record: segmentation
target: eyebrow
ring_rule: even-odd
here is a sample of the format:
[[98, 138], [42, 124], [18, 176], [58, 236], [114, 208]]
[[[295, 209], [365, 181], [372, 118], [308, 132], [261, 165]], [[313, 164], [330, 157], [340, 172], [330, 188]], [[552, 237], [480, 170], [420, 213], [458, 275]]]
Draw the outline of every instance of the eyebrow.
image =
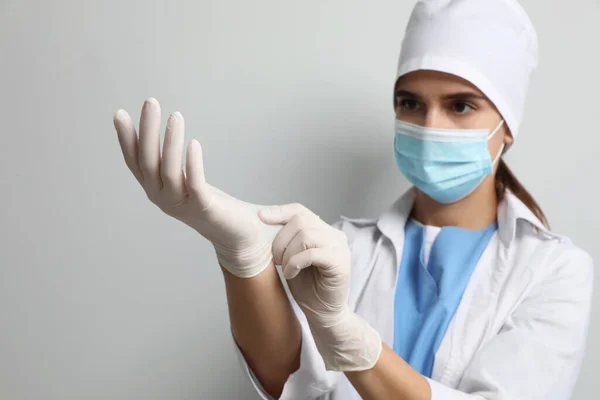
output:
[[453, 100], [465, 100], [472, 99], [487, 100], [486, 97], [480, 94], [473, 92], [460, 92], [458, 93], [451, 94], [443, 97], [444, 99]]
[[[443, 99], [450, 100], [465, 100], [472, 99], [487, 100], [485, 96], [474, 92], [462, 92], [454, 93], [447, 95], [443, 96]], [[398, 90], [394, 93], [396, 97], [403, 97], [422, 100], [422, 97], [415, 93], [405, 90]]]
[[395, 93], [395, 97], [404, 97], [413, 99], [417, 99], [421, 100], [422, 98], [418, 95], [409, 91], [405, 90], [396, 90]]

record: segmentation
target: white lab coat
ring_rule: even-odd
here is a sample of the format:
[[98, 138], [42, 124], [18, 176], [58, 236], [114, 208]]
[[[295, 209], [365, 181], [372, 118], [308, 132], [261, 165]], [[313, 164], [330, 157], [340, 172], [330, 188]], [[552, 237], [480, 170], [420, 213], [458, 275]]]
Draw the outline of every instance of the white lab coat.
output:
[[[570, 398], [583, 358], [590, 316], [593, 280], [592, 258], [565, 238], [549, 232], [523, 203], [512, 194], [508, 193], [498, 208], [498, 229], [482, 255], [471, 277], [458, 308], [436, 353], [430, 383], [433, 400], [517, 400], [566, 400]], [[364, 318], [379, 332], [385, 344], [393, 347], [394, 297], [397, 274], [403, 249], [404, 226], [414, 203], [414, 191], [410, 190], [377, 220], [354, 220], [345, 218], [336, 226], [346, 233], [352, 253], [352, 277], [349, 302], [351, 309]], [[304, 316], [292, 298], [293, 307], [302, 325], [302, 344], [300, 368], [287, 379], [281, 399], [306, 400], [354, 400], [360, 397], [343, 373], [326, 371]], [[244, 370], [263, 399], [272, 399], [265, 393], [236, 346]]]

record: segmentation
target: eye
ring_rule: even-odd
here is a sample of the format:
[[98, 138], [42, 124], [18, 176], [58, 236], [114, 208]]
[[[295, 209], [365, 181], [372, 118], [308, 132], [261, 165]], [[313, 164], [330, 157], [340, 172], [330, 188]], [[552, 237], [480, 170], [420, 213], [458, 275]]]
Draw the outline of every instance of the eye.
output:
[[464, 114], [471, 110], [473, 110], [476, 108], [471, 105], [467, 103], [459, 101], [452, 104], [452, 110], [457, 113], [460, 114]]
[[412, 99], [400, 99], [398, 103], [399, 107], [404, 110], [409, 111], [413, 111], [419, 108], [419, 104], [416, 100]]

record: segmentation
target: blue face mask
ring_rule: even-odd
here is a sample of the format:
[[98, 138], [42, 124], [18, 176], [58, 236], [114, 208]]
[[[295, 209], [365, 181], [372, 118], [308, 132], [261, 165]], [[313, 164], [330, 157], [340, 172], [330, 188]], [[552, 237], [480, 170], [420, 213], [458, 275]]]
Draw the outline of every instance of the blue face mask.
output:
[[394, 144], [396, 162], [401, 172], [413, 185], [433, 199], [440, 203], [448, 204], [461, 200], [476, 189], [487, 175], [492, 173], [493, 167], [500, 157], [504, 148], [504, 144], [492, 163], [488, 150], [488, 140], [493, 137], [505, 121], [500, 122], [494, 131], [490, 134], [488, 129], [446, 129], [425, 127], [408, 123], [400, 120], [396, 120], [396, 130]]

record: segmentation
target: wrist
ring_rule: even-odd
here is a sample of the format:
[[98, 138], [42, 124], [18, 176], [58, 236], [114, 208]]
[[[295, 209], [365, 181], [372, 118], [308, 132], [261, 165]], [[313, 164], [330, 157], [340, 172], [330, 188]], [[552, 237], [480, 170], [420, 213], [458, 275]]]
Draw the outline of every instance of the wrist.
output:
[[348, 309], [346, 309], [335, 322], [329, 321], [325, 324], [307, 318], [318, 349], [323, 357], [327, 370], [344, 371], [358, 371], [371, 369], [376, 363], [382, 352], [382, 341], [379, 333], [362, 318]]
[[272, 261], [271, 243], [267, 243], [259, 248], [241, 251], [234, 251], [220, 247], [219, 245], [213, 243], [218, 261], [220, 266], [238, 278], [251, 278], [256, 276], [263, 272], [268, 267]]

